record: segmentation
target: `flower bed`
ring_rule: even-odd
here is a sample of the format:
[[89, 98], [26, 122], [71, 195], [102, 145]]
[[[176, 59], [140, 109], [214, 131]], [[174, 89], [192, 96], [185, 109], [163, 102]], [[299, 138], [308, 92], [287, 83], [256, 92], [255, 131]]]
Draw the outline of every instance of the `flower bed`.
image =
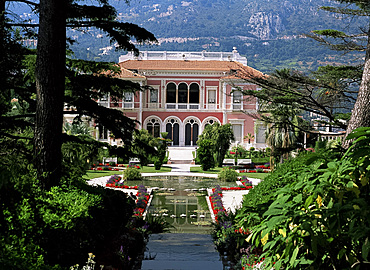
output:
[[235, 222], [235, 215], [230, 215], [226, 212], [222, 203], [222, 191], [225, 190], [218, 185], [213, 189], [213, 193], [210, 197], [211, 206], [214, 214], [216, 223], [214, 227], [214, 230], [211, 234], [215, 245], [217, 250], [221, 256], [223, 263], [231, 266], [230, 270], [231, 269], [239, 269], [241, 268], [236, 268], [239, 264], [240, 260], [244, 254], [251, 255], [252, 248], [249, 243], [245, 240], [251, 232], [247, 229], [238, 226]]
[[133, 168], [140, 169], [140, 166], [137, 165], [133, 163], [129, 163], [131, 164], [127, 165], [127, 168]]
[[243, 177], [239, 177], [238, 179], [243, 185], [246, 189], [250, 189], [253, 188], [252, 182], [249, 180], [248, 180], [246, 176], [241, 176]]
[[136, 189], [139, 187], [137, 186], [129, 186], [121, 184], [116, 185], [114, 184], [108, 184], [107, 182], [106, 187], [120, 188], [125, 189]]
[[118, 188], [127, 189], [138, 189], [138, 186], [132, 186], [124, 185], [124, 183], [122, 182], [120, 182], [122, 178], [122, 177], [115, 174], [116, 175], [113, 175], [107, 180], [106, 187]]
[[149, 202], [150, 195], [147, 190], [143, 185], [139, 185], [141, 186], [138, 186], [138, 191], [136, 195], [137, 199], [136, 200], [136, 207], [134, 210], [134, 216], [137, 217], [142, 217], [148, 204], [148, 200]]
[[215, 217], [215, 221], [218, 222], [218, 219], [220, 215], [227, 215], [227, 213], [223, 205], [222, 200], [222, 189], [218, 184], [213, 190], [212, 188], [212, 193], [209, 198], [210, 200], [211, 207]]
[[119, 171], [119, 169], [117, 168], [113, 168], [106, 166], [102, 167], [91, 167], [91, 170], [104, 171]]
[[106, 187], [118, 188], [131, 189], [137, 189], [136, 198], [135, 203], [136, 201], [136, 207], [134, 210], [134, 216], [137, 217], [141, 217], [144, 213], [148, 203], [150, 196], [150, 195], [147, 190], [143, 185], [135, 186], [127, 186], [120, 182], [122, 178], [117, 175], [113, 175], [107, 180]]
[[119, 169], [117, 168], [113, 168], [117, 166], [117, 164], [110, 163], [102, 164], [104, 163], [99, 163], [97, 164], [92, 164], [91, 168], [90, 168], [91, 170], [106, 171], [119, 171]]
[[[236, 190], [234, 191], [241, 190], [247, 190], [253, 188], [252, 186], [245, 186], [243, 187], [222, 187], [221, 190], [224, 191], [232, 191]], [[213, 192], [216, 189], [212, 189]], [[221, 196], [222, 198], [222, 195]]]
[[268, 165], [255, 165], [255, 168], [258, 169], [270, 169], [270, 166]]
[[242, 169], [238, 171], [240, 172], [238, 173], [258, 173], [256, 172], [261, 173], [269, 173], [271, 172], [270, 169]]

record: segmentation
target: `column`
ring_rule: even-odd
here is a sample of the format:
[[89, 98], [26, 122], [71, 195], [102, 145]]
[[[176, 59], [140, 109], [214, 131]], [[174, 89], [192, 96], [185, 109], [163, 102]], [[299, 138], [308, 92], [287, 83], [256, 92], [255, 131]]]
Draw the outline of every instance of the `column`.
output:
[[[141, 127], [142, 129], [143, 127], [142, 119], [143, 117], [142, 118], [143, 110], [143, 93], [144, 92], [140, 91], [139, 96], [139, 114], [138, 118], [139, 124]], [[143, 83], [144, 82], [140, 81], [140, 87], [142, 87]]]
[[222, 103], [223, 119], [223, 124], [226, 124], [227, 123], [226, 106], [226, 84], [224, 81], [222, 84]]

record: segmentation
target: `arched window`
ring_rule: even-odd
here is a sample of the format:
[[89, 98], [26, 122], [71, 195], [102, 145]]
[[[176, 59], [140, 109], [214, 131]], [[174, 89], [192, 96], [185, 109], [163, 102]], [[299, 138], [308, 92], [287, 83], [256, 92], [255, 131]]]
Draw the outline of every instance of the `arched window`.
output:
[[167, 85], [166, 94], [166, 98], [167, 98], [166, 102], [169, 103], [176, 103], [176, 85], [174, 83], [170, 83]]
[[173, 141], [173, 145], [179, 145], [179, 123], [177, 119], [168, 119], [166, 123], [166, 132], [168, 133], [167, 138]]
[[196, 143], [198, 139], [199, 131], [199, 122], [194, 119], [189, 119], [186, 121], [185, 128], [185, 145], [196, 145]]
[[160, 124], [158, 120], [153, 118], [149, 120], [146, 126], [146, 128], [150, 134], [154, 137], [160, 137]]
[[98, 127], [98, 139], [101, 140], [107, 140], [108, 138], [108, 131], [104, 126], [99, 124]]
[[204, 120], [202, 126], [203, 124], [203, 130], [204, 130], [206, 126], [215, 124], [216, 123], [220, 124], [221, 125], [220, 121], [217, 118], [213, 117], [209, 117]]
[[188, 103], [188, 85], [185, 83], [180, 83], [178, 87], [178, 103]]
[[207, 120], [205, 124], [205, 126], [210, 125], [212, 125], [216, 122], [212, 119], [208, 120]]
[[193, 83], [190, 85], [189, 94], [189, 103], [199, 103], [199, 85], [197, 83]]

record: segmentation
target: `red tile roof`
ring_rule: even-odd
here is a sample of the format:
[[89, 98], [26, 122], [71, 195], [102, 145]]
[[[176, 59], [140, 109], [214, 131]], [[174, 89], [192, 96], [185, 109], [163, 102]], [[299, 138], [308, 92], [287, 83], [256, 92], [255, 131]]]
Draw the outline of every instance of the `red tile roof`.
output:
[[102, 74], [104, 74], [108, 76], [111, 76], [115, 78], [125, 78], [132, 79], [136, 78], [145, 79], [146, 77], [132, 71], [125, 68], [121, 67], [121, 72], [119, 73], [114, 73], [114, 72], [110, 70], [102, 72]]
[[250, 67], [242, 65], [241, 63], [232, 61], [202, 61], [180, 60], [128, 60], [118, 64], [124, 69], [133, 70], [139, 72], [145, 70], [181, 70], [212, 71], [216, 71], [227, 72], [230, 76], [230, 72], [242, 69], [244, 74], [262, 75], [262, 73]]
[[125, 78], [146, 78], [146, 77], [132, 71], [124, 68], [122, 66], [121, 68], [121, 72], [120, 77]]

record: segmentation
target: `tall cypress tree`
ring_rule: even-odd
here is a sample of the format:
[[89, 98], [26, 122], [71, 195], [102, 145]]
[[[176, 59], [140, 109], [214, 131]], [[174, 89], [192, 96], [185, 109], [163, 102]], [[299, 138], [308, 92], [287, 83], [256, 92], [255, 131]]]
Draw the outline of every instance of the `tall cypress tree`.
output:
[[[135, 122], [126, 117], [119, 110], [110, 110], [99, 105], [92, 100], [112, 92], [119, 99], [124, 91], [134, 91], [140, 89], [138, 85], [120, 80], [106, 73], [101, 76], [97, 74], [104, 69], [109, 69], [111, 65], [96, 64], [69, 60], [66, 67], [66, 45], [67, 41], [66, 28], [96, 28], [106, 33], [112, 42], [118, 42], [118, 49], [130, 50], [138, 53], [137, 49], [130, 40], [133, 39], [140, 43], [156, 41], [155, 37], [144, 29], [134, 24], [116, 21], [116, 10], [110, 5], [108, 0], [97, 0], [95, 4], [87, 5], [85, 1], [73, 0], [62, 1], [52, 0], [40, 0], [40, 2], [28, 0], [6, 1], [1, 1], [2, 6], [7, 2], [21, 2], [32, 6], [39, 14], [39, 24], [33, 24], [21, 23], [12, 25], [38, 28], [38, 39], [36, 69], [36, 86], [37, 92], [34, 137], [34, 163], [43, 187], [47, 189], [54, 185], [58, 185], [61, 175], [61, 158], [63, 107], [65, 102], [78, 108], [78, 113], [93, 117], [101, 124], [113, 132], [116, 137], [129, 140], [132, 133], [135, 128]], [[66, 82], [69, 92], [65, 96]], [[89, 64], [90, 68], [84, 67]], [[66, 76], [71, 76], [66, 80]]]
[[35, 166], [42, 181], [43, 187], [47, 189], [54, 185], [57, 185], [61, 176], [61, 156], [62, 134], [64, 91], [65, 87], [66, 37], [66, 1], [54, 0], [41, 0], [39, 7], [39, 16], [40, 18], [37, 51], [36, 74], [36, 88], [37, 92], [35, 125], [34, 138]]

